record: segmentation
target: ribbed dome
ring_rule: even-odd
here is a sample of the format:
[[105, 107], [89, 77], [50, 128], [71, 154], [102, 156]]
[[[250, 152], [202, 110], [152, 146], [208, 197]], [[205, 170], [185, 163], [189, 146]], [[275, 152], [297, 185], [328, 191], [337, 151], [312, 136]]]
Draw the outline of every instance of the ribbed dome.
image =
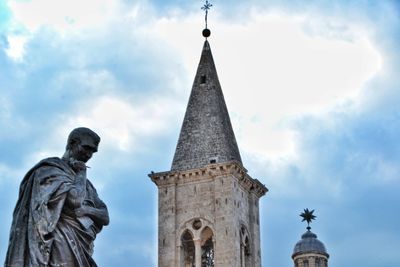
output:
[[312, 232], [309, 230], [303, 234], [300, 241], [297, 242], [294, 248], [293, 254], [292, 258], [293, 257], [299, 254], [310, 253], [317, 253], [325, 255], [328, 257], [329, 256], [323, 243], [317, 239], [317, 235]]

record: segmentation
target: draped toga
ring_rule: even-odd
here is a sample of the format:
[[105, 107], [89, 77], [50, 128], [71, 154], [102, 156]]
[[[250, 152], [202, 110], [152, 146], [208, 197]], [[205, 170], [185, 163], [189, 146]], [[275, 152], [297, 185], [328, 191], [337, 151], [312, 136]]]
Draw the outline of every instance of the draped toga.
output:
[[[8, 249], [5, 262], [5, 267], [51, 267], [55, 266], [70, 267], [97, 267], [92, 257], [94, 239], [103, 227], [87, 216], [77, 217], [68, 203], [69, 191], [75, 187], [75, 171], [62, 159], [53, 157], [42, 160], [27, 173], [21, 182], [18, 201], [14, 210]], [[99, 198], [93, 185], [87, 179], [86, 184], [86, 196], [83, 204], [98, 209], [106, 209], [105, 205]]]

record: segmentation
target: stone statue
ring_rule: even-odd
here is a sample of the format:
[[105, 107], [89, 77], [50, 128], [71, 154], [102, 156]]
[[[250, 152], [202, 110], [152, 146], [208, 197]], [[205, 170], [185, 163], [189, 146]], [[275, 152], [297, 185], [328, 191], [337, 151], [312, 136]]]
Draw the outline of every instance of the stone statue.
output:
[[19, 197], [14, 211], [7, 254], [6, 253], [5, 267], [50, 267], [56, 266], [69, 267], [97, 267], [92, 257], [93, 249], [93, 241], [104, 226], [109, 224], [109, 218], [107, 207], [99, 197], [94, 187], [86, 176], [86, 163], [98, 149], [100, 138], [96, 133], [87, 128], [82, 127], [73, 130], [69, 135], [65, 153], [61, 159], [56, 157], [48, 158], [41, 161], [30, 170], [23, 179], [20, 186]]

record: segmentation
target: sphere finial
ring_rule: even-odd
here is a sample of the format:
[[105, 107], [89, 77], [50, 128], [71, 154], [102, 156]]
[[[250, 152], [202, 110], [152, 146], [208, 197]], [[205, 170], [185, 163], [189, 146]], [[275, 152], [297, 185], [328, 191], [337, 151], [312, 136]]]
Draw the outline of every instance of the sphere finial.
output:
[[211, 35], [211, 31], [207, 28], [205, 28], [202, 32], [203, 37], [207, 38], [208, 37]]

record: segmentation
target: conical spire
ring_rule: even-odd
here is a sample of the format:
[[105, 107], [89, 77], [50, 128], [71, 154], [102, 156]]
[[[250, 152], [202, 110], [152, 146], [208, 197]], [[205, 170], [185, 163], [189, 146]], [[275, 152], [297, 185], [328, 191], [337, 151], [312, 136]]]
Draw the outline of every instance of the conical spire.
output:
[[188, 104], [175, 153], [171, 169], [172, 171], [193, 169], [201, 167], [211, 163], [234, 161], [241, 163], [241, 158], [232, 127], [220, 84], [209, 44], [207, 40], [205, 40], [200, 60]]

